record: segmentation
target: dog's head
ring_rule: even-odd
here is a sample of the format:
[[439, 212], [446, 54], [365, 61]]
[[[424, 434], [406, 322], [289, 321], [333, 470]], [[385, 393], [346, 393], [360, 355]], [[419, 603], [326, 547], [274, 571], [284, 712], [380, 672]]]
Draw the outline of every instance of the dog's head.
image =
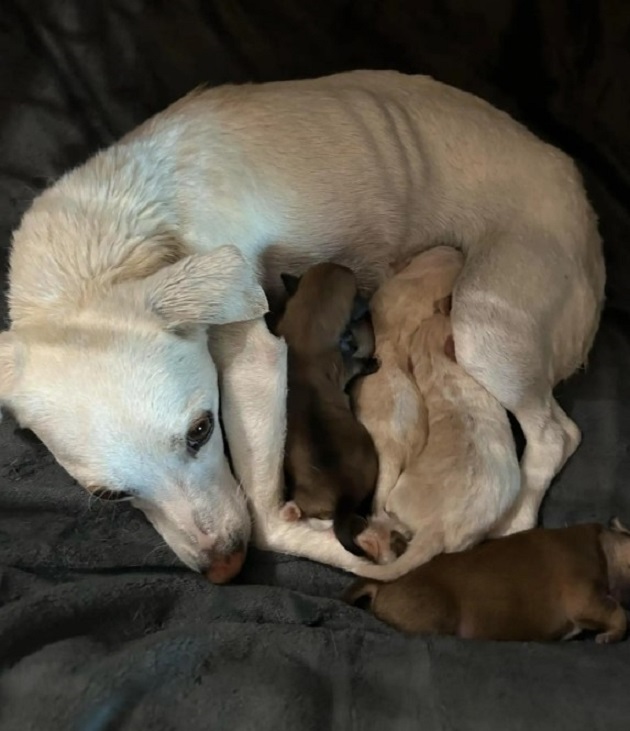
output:
[[56, 309], [56, 320], [23, 319], [11, 330], [0, 334], [0, 404], [9, 408], [22, 426], [32, 429], [69, 473], [88, 490], [108, 499], [128, 499], [141, 509], [184, 563], [221, 583], [240, 570], [251, 528], [245, 497], [234, 480], [225, 457], [220, 425], [218, 375], [207, 348], [207, 326], [261, 318], [267, 310], [266, 298], [251, 269], [234, 247], [223, 247], [212, 254], [189, 256], [141, 280], [120, 282], [96, 294], [86, 293], [84, 306]]

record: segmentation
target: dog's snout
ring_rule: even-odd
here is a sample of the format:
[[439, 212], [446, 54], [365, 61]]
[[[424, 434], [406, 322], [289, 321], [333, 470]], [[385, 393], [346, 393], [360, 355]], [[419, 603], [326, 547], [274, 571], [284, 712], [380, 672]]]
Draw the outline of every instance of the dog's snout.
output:
[[246, 549], [245, 545], [241, 543], [236, 548], [231, 551], [226, 553], [213, 550], [207, 550], [203, 552], [204, 562], [208, 565], [204, 572], [207, 578], [213, 583], [218, 584], [222, 584], [226, 583], [235, 577], [240, 571], [243, 565], [246, 555]]

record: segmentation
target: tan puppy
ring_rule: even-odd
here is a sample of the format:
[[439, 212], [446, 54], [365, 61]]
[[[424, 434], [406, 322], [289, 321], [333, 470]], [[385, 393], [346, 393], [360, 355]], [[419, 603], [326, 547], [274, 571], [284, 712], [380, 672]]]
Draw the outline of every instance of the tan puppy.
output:
[[598, 524], [580, 525], [562, 529], [534, 529], [484, 543], [464, 552], [441, 555], [394, 582], [382, 584], [369, 580], [360, 580], [346, 593], [346, 600], [353, 604], [363, 597], [370, 597], [372, 610], [377, 617], [405, 632], [448, 634], [471, 639], [526, 641], [567, 639], [584, 630], [596, 630], [598, 644], [622, 640], [626, 632], [626, 617], [621, 605], [630, 599], [630, 533], [617, 521], [613, 521], [610, 530]]
[[[380, 472], [375, 502], [375, 519], [357, 541], [377, 562], [393, 564], [364, 570], [373, 578], [393, 579], [442, 552], [464, 549], [485, 538], [509, 509], [519, 490], [519, 472], [513, 439], [506, 412], [497, 401], [456, 363], [447, 302], [463, 263], [463, 256], [453, 248], [438, 247], [413, 259], [410, 264], [378, 290], [370, 304], [381, 370], [372, 377], [356, 384], [356, 413], [371, 433], [379, 455]], [[395, 561], [400, 546], [390, 551], [390, 537], [393, 528], [413, 536], [405, 554]]]
[[365, 525], [359, 516], [369, 512], [378, 472], [378, 462], [373, 442], [365, 427], [354, 417], [345, 388], [357, 376], [373, 372], [378, 368], [369, 351], [361, 358], [355, 353], [369, 349], [373, 341], [366, 320], [367, 307], [358, 296], [355, 277], [347, 267], [323, 263], [310, 268], [299, 280], [284, 274], [283, 280], [290, 296], [275, 330], [288, 344], [287, 434], [284, 464], [286, 484], [292, 499], [283, 508], [283, 516], [291, 521], [302, 517], [333, 520], [334, 533], [345, 548], [356, 555], [362, 555], [353, 538]]

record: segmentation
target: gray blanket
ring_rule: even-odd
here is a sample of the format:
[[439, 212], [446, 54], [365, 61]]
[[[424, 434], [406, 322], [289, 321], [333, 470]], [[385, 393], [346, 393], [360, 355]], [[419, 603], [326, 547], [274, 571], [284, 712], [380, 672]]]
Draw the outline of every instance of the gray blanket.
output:
[[[363, 729], [620, 731], [630, 724], [630, 643], [601, 648], [588, 639], [556, 645], [464, 642], [451, 639], [408, 639], [337, 599], [350, 579], [341, 572], [294, 558], [251, 551], [243, 573], [232, 586], [214, 587], [181, 566], [140, 514], [123, 505], [92, 504], [41, 445], [19, 438], [9, 417], [0, 426], [0, 730], [5, 731], [146, 731]], [[621, 94], [618, 78], [630, 68], [621, 39], [630, 27], [630, 13], [612, 3], [571, 14], [563, 3], [487, 3], [483, 11], [454, 0], [442, 3], [323, 0], [317, 3], [232, 1], [3, 0], [0, 16], [0, 252], [7, 252], [10, 232], [33, 196], [50, 180], [197, 83], [312, 75], [359, 66], [394, 66], [407, 71], [429, 72], [500, 103], [580, 158], [601, 217], [610, 268], [609, 306], [588, 368], [559, 389], [560, 401], [584, 431], [584, 443], [553, 487], [544, 505], [543, 520], [550, 527], [616, 516], [630, 521], [630, 340], [627, 243], [630, 168], [627, 94]]]

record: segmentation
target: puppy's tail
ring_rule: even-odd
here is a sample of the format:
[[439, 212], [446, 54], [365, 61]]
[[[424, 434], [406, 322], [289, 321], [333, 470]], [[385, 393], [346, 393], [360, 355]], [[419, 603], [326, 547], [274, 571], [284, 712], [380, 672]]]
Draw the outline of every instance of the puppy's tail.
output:
[[358, 534], [363, 531], [367, 524], [364, 518], [357, 514], [358, 507], [354, 501], [347, 497], [341, 497], [336, 506], [333, 521], [333, 530], [337, 539], [348, 552], [360, 557], [365, 557], [368, 555], [356, 544], [355, 539]]
[[378, 590], [378, 583], [372, 580], [360, 579], [352, 584], [344, 593], [340, 599], [351, 606], [357, 606], [364, 609], [370, 609]]

